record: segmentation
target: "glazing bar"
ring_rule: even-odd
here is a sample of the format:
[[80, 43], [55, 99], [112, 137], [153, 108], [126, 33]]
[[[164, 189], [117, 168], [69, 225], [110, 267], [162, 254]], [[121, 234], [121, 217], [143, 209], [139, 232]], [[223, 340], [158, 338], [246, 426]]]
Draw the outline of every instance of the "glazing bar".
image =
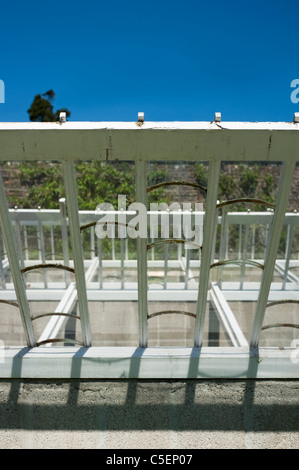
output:
[[[45, 264], [46, 263], [45, 248], [43, 231], [42, 224], [40, 220], [38, 222], [38, 234], [39, 244], [40, 254], [40, 258], [43, 264]], [[48, 288], [47, 269], [43, 269], [43, 273], [44, 283], [45, 288]]]
[[99, 289], [103, 289], [103, 268], [102, 249], [102, 241], [100, 237], [97, 237], [97, 254], [99, 262], [98, 273]]
[[[61, 229], [62, 241], [62, 245], [64, 264], [65, 266], [69, 266], [69, 254], [68, 237], [67, 220], [66, 209], [65, 198], [60, 198], [59, 200], [60, 218]], [[66, 286], [68, 287], [70, 283], [70, 273], [67, 271], [65, 271], [65, 276]]]
[[163, 288], [166, 289], [167, 289], [167, 285], [168, 267], [168, 258], [169, 246], [167, 245], [165, 245], [164, 250], [164, 271]]
[[66, 198], [69, 220], [69, 225], [72, 247], [73, 258], [75, 271], [78, 300], [81, 321], [82, 333], [82, 340], [85, 347], [91, 346], [91, 338], [89, 317], [88, 308], [85, 275], [82, 242], [79, 221], [79, 217], [78, 200], [76, 183], [74, 166], [72, 162], [64, 161], [63, 164], [63, 169], [65, 188]]
[[202, 255], [201, 260], [197, 306], [194, 336], [194, 347], [202, 347], [206, 309], [209, 282], [211, 258], [213, 252], [214, 232], [217, 228], [216, 222], [218, 186], [221, 163], [221, 161], [211, 160], [209, 164], [208, 186], [207, 193], [206, 207], [204, 219], [203, 238]]
[[6, 285], [5, 272], [3, 267], [2, 256], [1, 250], [0, 252], [0, 273], [1, 283], [2, 289], [6, 289]]
[[29, 259], [28, 244], [28, 240], [27, 227], [25, 224], [23, 227], [24, 243], [24, 247], [25, 257], [27, 261]]
[[55, 259], [55, 250], [54, 235], [53, 226], [50, 226], [50, 235], [51, 251], [51, 258], [53, 262]]
[[245, 233], [244, 240], [243, 253], [242, 257], [243, 261], [241, 268], [241, 269], [240, 290], [243, 290], [244, 286], [245, 270], [246, 268], [245, 261], [247, 258], [248, 243], [249, 231], [249, 224], [246, 224], [245, 227]]
[[283, 280], [282, 289], [285, 290], [287, 281], [289, 267], [291, 255], [292, 253], [292, 248], [294, 233], [294, 227], [293, 223], [288, 225], [287, 234], [287, 243], [285, 257], [284, 280], [283, 278]]
[[120, 240], [120, 253], [121, 277], [121, 287], [122, 291], [124, 289], [125, 275], [125, 263], [124, 265], [125, 257], [125, 240], [126, 239], [122, 238]]
[[[221, 227], [220, 238], [219, 257], [219, 261], [221, 261], [225, 259], [225, 255], [227, 238], [226, 236], [227, 232], [227, 218], [228, 206], [222, 207]], [[219, 266], [218, 268], [217, 279], [218, 285], [221, 289], [222, 285], [223, 273], [223, 266]]]
[[[147, 293], [148, 286], [147, 281], [147, 238], [143, 238], [139, 236], [137, 239], [137, 254], [138, 288], [138, 304], [139, 326], [139, 347], [147, 347], [148, 336], [147, 319], [148, 310]], [[143, 204], [147, 208], [147, 164], [145, 161], [135, 161], [135, 177], [136, 197], [136, 201]]]
[[21, 236], [21, 232], [20, 223], [18, 219], [17, 218], [15, 224], [16, 236], [17, 250], [20, 261], [20, 264], [22, 269], [25, 267], [23, 253], [23, 249]]
[[15, 237], [11, 222], [2, 176], [0, 174], [0, 205], [1, 209], [0, 214], [0, 218], [2, 233], [10, 268], [20, 312], [25, 334], [27, 344], [30, 348], [36, 346], [36, 341], [31, 319], [29, 305], [27, 299], [24, 281], [23, 277], [21, 273], [18, 255], [16, 249], [16, 244]]

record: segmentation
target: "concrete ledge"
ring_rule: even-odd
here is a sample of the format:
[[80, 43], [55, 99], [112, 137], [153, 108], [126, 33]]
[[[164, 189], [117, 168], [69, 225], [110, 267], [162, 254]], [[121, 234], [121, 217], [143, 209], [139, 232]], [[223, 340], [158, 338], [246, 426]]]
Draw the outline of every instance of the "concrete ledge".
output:
[[1, 350], [2, 356], [0, 367], [0, 378], [57, 379], [137, 379], [215, 379], [219, 378], [232, 379], [246, 378], [279, 379], [299, 379], [299, 373], [297, 349], [262, 348], [253, 351], [245, 347], [169, 348], [150, 348], [114, 347], [109, 348], [93, 347], [89, 348], [77, 347], [41, 347], [37, 348], [10, 348]]

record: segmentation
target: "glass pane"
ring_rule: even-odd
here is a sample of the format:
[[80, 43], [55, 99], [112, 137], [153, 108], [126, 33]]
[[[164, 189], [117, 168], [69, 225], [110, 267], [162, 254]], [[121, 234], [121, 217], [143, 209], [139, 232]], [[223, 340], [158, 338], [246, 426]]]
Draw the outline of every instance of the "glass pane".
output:
[[[215, 249], [215, 259], [211, 273], [211, 279], [221, 290], [227, 304], [228, 312], [236, 322], [246, 340], [249, 341], [264, 267], [266, 250], [268, 243], [271, 225], [273, 219], [275, 199], [277, 192], [281, 168], [281, 163], [256, 162], [252, 163], [222, 162], [219, 186], [219, 199], [218, 226]], [[233, 201], [229, 205], [224, 201]]]
[[298, 338], [299, 334], [299, 255], [299, 214], [297, 213], [298, 203], [298, 183], [299, 165], [297, 165], [294, 173], [293, 180], [286, 213], [280, 239], [271, 286], [260, 339], [260, 345], [284, 347], [292, 347], [292, 342]]
[[88, 306], [89, 310], [92, 335], [92, 345], [101, 347], [122, 346], [127, 346], [138, 347], [138, 305], [136, 301], [124, 301], [119, 298], [119, 300], [111, 301], [89, 301]]

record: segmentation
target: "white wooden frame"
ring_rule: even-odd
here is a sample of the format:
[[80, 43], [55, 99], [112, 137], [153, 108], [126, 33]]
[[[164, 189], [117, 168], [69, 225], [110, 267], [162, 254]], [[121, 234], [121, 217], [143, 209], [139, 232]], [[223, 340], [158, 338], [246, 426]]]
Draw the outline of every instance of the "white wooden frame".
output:
[[[83, 348], [37, 348], [31, 321], [26, 293], [21, 275], [3, 184], [0, 184], [0, 220], [28, 346], [24, 349], [8, 349], [3, 352], [5, 359], [0, 365], [0, 377], [66, 377], [111, 378], [128, 377], [151, 378], [198, 378], [202, 377], [251, 378], [298, 378], [297, 350], [293, 348], [282, 351], [276, 348], [259, 348], [259, 338], [274, 269], [279, 239], [284, 220], [287, 201], [295, 165], [299, 158], [299, 123], [232, 123], [226, 122], [172, 123], [58, 123], [0, 123], [0, 161], [51, 160], [63, 162], [72, 246], [75, 254], [76, 288], [78, 296], [83, 336]], [[204, 231], [202, 262], [207, 268], [201, 277], [198, 295], [198, 304], [193, 348], [147, 348], [146, 315], [147, 290], [145, 244], [142, 240], [138, 242], [138, 298], [140, 326], [139, 330], [140, 340], [139, 348], [92, 348], [87, 305], [86, 281], [83, 268], [83, 257], [80, 242], [78, 210], [73, 161], [91, 159], [103, 161], [135, 160], [139, 180], [135, 183], [137, 200], [144, 203], [146, 199], [146, 161], [169, 161], [182, 160], [209, 161], [209, 183], [207, 201], [206, 225]], [[216, 205], [217, 185], [221, 161], [251, 161], [282, 162], [283, 166], [279, 191], [270, 233], [269, 242], [251, 337], [250, 346], [226, 348], [202, 348], [202, 340], [205, 305], [207, 300], [209, 265], [212, 254], [212, 243], [217, 217]]]

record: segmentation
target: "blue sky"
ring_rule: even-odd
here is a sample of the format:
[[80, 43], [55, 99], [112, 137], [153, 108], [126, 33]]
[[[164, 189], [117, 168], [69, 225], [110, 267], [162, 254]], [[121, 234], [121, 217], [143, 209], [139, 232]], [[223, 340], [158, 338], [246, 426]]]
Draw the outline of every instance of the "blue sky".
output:
[[5, 82], [5, 103], [0, 103], [0, 121], [28, 121], [28, 109], [35, 95], [52, 89], [56, 92], [55, 108], [67, 107], [71, 112], [71, 121], [135, 121], [139, 111], [143, 111], [147, 121], [212, 121], [216, 111], [221, 112], [223, 121], [292, 121], [294, 112], [299, 112], [299, 104], [291, 103], [291, 81], [299, 78], [299, 54], [298, 41], [299, 19], [299, 2], [291, 1], [196, 1], [192, 0], [104, 1], [14, 1], [0, 3], [0, 78]]

